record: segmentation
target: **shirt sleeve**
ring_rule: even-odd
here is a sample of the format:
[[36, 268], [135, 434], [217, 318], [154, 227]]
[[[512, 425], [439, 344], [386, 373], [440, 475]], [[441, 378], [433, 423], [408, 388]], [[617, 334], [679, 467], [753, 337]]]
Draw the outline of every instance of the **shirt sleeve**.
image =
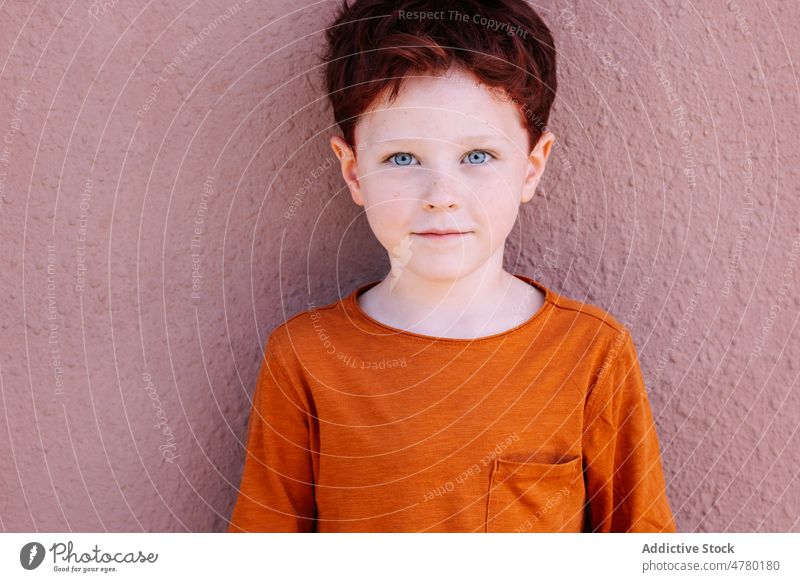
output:
[[239, 493], [227, 532], [310, 532], [315, 530], [316, 508], [314, 494], [314, 474], [310, 446], [309, 415], [288, 378], [271, 335], [267, 344], [266, 353], [258, 376], [249, 423], [245, 460]]
[[676, 532], [676, 527], [667, 497], [656, 429], [633, 341], [628, 329], [624, 327], [604, 361], [597, 383], [588, 396], [584, 420], [583, 447], [584, 475], [587, 499], [585, 531], [594, 532]]

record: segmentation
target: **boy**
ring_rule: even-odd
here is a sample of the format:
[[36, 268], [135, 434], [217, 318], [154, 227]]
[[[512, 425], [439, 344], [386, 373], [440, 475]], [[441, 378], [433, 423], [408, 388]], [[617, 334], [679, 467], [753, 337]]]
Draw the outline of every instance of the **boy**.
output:
[[603, 310], [562, 296], [526, 276], [503, 270], [503, 248], [522, 204], [532, 200], [555, 138], [545, 127], [556, 90], [555, 51], [547, 26], [523, 0], [449, 2], [358, 0], [352, 7], [345, 4], [328, 33], [327, 82], [335, 117], [345, 136], [330, 139], [354, 203], [364, 207], [370, 227], [388, 253], [391, 269], [386, 279], [361, 286], [340, 301], [296, 315], [273, 331], [268, 340], [253, 402], [244, 472], [229, 531], [310, 532], [675, 532], [675, 526], [665, 491], [658, 441], [633, 342], [628, 329]]

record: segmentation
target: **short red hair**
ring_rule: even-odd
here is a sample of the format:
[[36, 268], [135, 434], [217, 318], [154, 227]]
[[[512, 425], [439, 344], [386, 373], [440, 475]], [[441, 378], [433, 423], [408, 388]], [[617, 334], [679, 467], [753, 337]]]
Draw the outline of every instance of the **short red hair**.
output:
[[502, 89], [517, 105], [530, 138], [529, 150], [537, 143], [545, 129], [557, 87], [555, 45], [549, 29], [526, 0], [481, 1], [477, 0], [358, 0], [351, 6], [344, 0], [335, 18], [326, 31], [327, 51], [324, 57], [327, 88], [335, 119], [349, 145], [354, 148], [355, 126], [361, 115], [388, 89], [390, 103], [396, 96], [406, 75], [437, 75], [447, 72], [453, 65], [467, 70], [488, 87]]

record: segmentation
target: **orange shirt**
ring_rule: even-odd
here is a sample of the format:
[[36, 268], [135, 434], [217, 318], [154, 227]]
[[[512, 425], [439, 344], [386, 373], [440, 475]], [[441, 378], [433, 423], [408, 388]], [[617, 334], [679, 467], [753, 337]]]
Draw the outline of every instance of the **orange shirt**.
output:
[[546, 292], [545, 304], [532, 318], [510, 330], [473, 340], [437, 338], [388, 327], [367, 315], [357, 306], [356, 297], [378, 282], [363, 285], [339, 302], [302, 312], [275, 329], [269, 337], [253, 401], [241, 487], [228, 531], [264, 532], [627, 532], [676, 531], [666, 492], [656, 431], [630, 331], [605, 311], [558, 294], [525, 276], [516, 276]]

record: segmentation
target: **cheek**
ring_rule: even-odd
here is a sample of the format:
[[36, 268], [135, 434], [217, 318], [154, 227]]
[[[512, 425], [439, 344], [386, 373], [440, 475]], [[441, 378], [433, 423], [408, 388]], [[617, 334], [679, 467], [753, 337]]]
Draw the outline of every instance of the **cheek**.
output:
[[479, 219], [485, 229], [497, 236], [505, 236], [512, 228], [516, 220], [520, 202], [519, 194], [512, 193], [507, 190], [498, 192], [496, 188], [487, 196], [482, 196], [475, 200], [475, 212], [479, 215]]
[[399, 193], [389, 193], [378, 196], [368, 196], [366, 208], [370, 214], [374, 215], [376, 220], [381, 224], [391, 225], [401, 223], [407, 219], [413, 206], [413, 201], [409, 197], [398, 192]]
[[371, 228], [379, 240], [384, 246], [394, 244], [413, 226], [414, 212], [414, 201], [399, 192], [395, 192], [384, 190], [379, 196], [372, 193], [366, 193], [366, 209], [367, 218]]
[[498, 207], [494, 207], [492, 214], [487, 217], [487, 221], [484, 228], [486, 233], [485, 242], [490, 249], [496, 249], [499, 245], [503, 244], [511, 232], [516, 219], [516, 214], [512, 211], [503, 211]]
[[516, 219], [515, 208], [508, 196], [501, 198], [493, 197], [481, 197], [474, 208], [473, 215], [482, 232], [480, 239], [480, 245], [488, 252], [494, 251], [499, 245], [503, 244], [512, 229]]
[[390, 201], [383, 200], [377, 201], [372, 200], [366, 211], [368, 220], [373, 230], [378, 234], [389, 234], [392, 230], [396, 229], [398, 220], [397, 213], [393, 210], [396, 205]]

